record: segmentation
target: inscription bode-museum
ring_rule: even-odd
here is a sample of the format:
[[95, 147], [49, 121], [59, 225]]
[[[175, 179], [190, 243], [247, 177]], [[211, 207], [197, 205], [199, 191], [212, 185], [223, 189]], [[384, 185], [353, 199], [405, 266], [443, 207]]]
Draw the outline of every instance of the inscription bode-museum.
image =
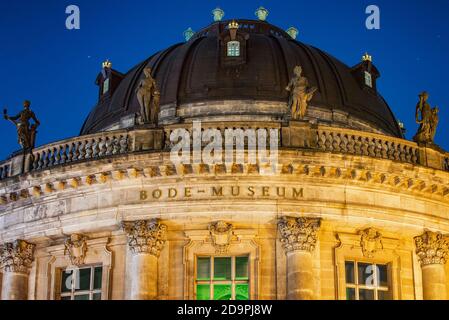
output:
[[236, 185], [228, 186], [203, 186], [169, 187], [161, 187], [144, 189], [140, 191], [140, 200], [144, 201], [171, 200], [183, 200], [203, 198], [214, 198], [216, 199], [233, 197], [238, 198], [277, 199], [275, 198], [290, 199], [294, 200], [302, 198], [304, 196], [304, 192], [303, 188], [297, 187], [273, 186]]

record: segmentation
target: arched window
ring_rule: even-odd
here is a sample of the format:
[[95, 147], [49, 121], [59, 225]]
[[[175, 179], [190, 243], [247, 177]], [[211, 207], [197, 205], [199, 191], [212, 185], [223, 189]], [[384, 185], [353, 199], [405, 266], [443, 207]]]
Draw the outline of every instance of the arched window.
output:
[[239, 57], [240, 55], [240, 42], [238, 41], [229, 41], [227, 44], [227, 56], [230, 57]]

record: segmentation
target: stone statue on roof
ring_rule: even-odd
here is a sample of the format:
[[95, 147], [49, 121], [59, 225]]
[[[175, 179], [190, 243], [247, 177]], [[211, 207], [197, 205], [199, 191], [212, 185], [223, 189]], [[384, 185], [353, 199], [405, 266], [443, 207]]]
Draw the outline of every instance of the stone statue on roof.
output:
[[[37, 130], [37, 127], [41, 124], [37, 118], [34, 113], [30, 108], [31, 102], [27, 100], [23, 102], [24, 109], [20, 113], [15, 116], [8, 116], [6, 107], [4, 110], [4, 119], [11, 121], [15, 125], [17, 129], [18, 138], [18, 142], [24, 150], [34, 148]], [[30, 120], [34, 120], [34, 124], [30, 124]]]
[[422, 92], [419, 96], [419, 101], [416, 107], [416, 112], [415, 114], [416, 122], [420, 125], [416, 134], [413, 138], [414, 141], [418, 143], [426, 143], [430, 144], [434, 143], [434, 139], [439, 121], [438, 113], [439, 111], [438, 107], [432, 108], [427, 101], [429, 97], [428, 92]]
[[151, 76], [152, 71], [150, 67], [145, 67], [144, 72], [145, 78], [140, 81], [137, 87], [136, 91], [137, 97], [140, 107], [140, 115], [142, 123], [152, 123], [157, 125], [157, 119], [159, 111], [160, 93], [158, 90], [156, 80]]
[[294, 69], [294, 74], [287, 87], [286, 90], [290, 92], [289, 102], [289, 106], [292, 112], [291, 116], [292, 120], [302, 120], [305, 115], [307, 110], [308, 104], [313, 97], [314, 93], [317, 91], [317, 87], [311, 87], [307, 78], [302, 75], [302, 67], [297, 65]]

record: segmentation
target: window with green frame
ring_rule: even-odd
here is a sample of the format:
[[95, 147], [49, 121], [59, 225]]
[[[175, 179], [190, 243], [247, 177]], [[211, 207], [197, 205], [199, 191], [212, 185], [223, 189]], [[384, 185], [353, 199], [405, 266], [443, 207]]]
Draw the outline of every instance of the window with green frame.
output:
[[102, 276], [103, 270], [102, 266], [95, 265], [97, 266], [91, 266], [79, 268], [62, 270], [61, 273], [61, 277], [60, 300], [101, 300], [102, 284]]
[[249, 256], [243, 256], [222, 257], [206, 256], [198, 256], [196, 260], [196, 277], [195, 281], [196, 289], [196, 300], [249, 300]]

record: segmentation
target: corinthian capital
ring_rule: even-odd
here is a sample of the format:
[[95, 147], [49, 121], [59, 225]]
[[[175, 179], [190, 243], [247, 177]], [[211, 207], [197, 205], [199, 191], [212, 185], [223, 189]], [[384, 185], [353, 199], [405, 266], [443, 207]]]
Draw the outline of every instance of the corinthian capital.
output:
[[161, 251], [166, 240], [166, 225], [160, 224], [158, 219], [152, 219], [150, 220], [141, 220], [129, 222], [122, 222], [122, 226], [127, 235], [129, 248], [134, 253], [148, 253], [153, 255], [159, 257]]
[[306, 218], [302, 217], [298, 218], [288, 217], [282, 217], [279, 222], [278, 226], [281, 238], [281, 242], [286, 252], [289, 252], [299, 250], [312, 252], [316, 246], [317, 235], [321, 222], [321, 218]]
[[421, 235], [414, 238], [416, 247], [416, 252], [420, 261], [422, 266], [433, 264], [445, 264], [449, 253], [449, 241], [448, 236], [442, 234], [437, 232], [426, 231]]
[[34, 257], [33, 258], [34, 249], [35, 245], [27, 242], [23, 240], [17, 240], [10, 243], [6, 243], [0, 247], [0, 268], [7, 272], [27, 273], [32, 264]]

